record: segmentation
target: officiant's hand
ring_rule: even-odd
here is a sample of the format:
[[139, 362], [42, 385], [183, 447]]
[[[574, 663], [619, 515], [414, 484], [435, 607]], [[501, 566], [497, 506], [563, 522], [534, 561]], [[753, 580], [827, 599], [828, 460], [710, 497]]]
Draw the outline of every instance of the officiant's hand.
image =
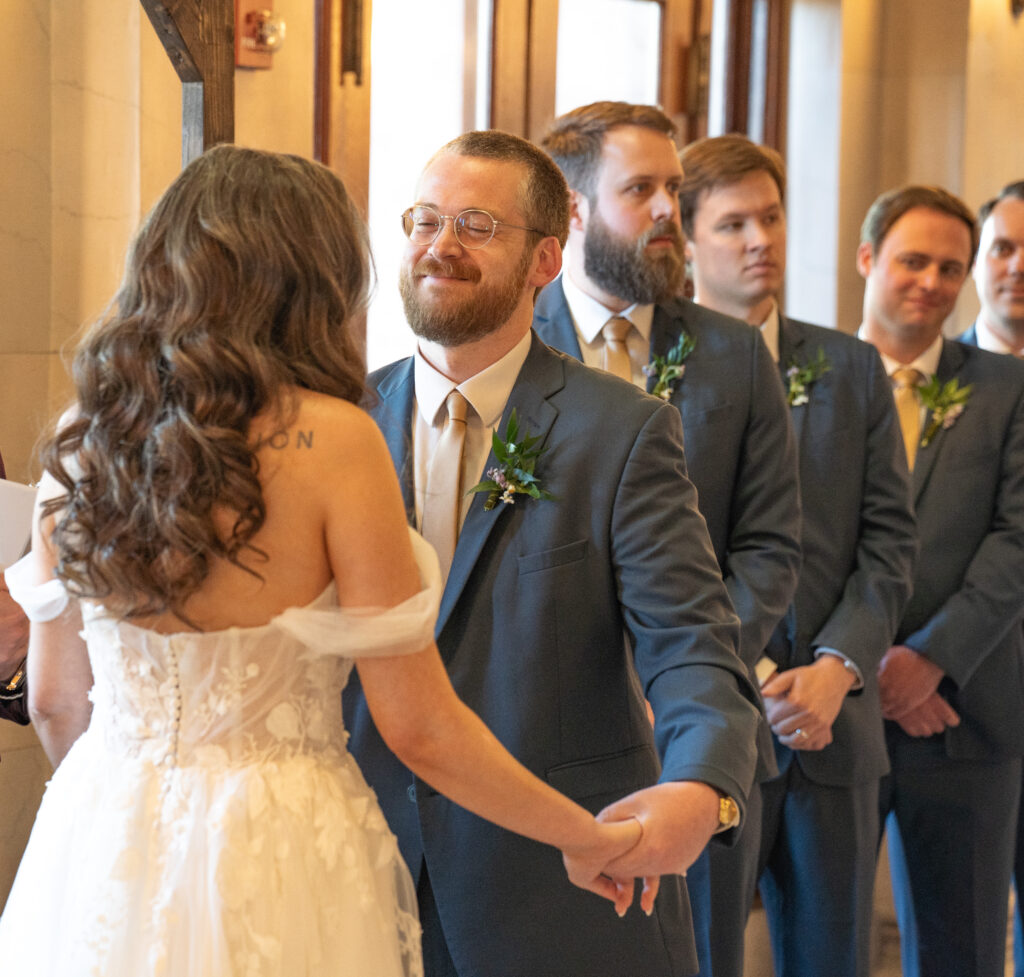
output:
[[29, 633], [29, 626], [27, 618], [21, 608], [9, 594], [1, 572], [0, 574], [0, 680], [5, 682], [11, 677], [25, 657], [27, 649]]
[[641, 905], [646, 913], [651, 911], [657, 890], [658, 877], [665, 874], [683, 874], [698, 857], [718, 826], [719, 794], [715, 789], [704, 783], [691, 781], [661, 783], [635, 792], [606, 807], [598, 816], [599, 821], [617, 820], [627, 817], [637, 817], [643, 828], [643, 836], [638, 845], [608, 865], [606, 871], [615, 877], [644, 877], [645, 883]]
[[642, 835], [641, 823], [635, 818], [630, 817], [623, 820], [595, 822], [593, 836], [586, 844], [563, 850], [563, 861], [570, 881], [579, 887], [608, 899], [614, 903], [617, 914], [623, 916], [633, 901], [634, 891], [634, 880], [631, 876], [619, 877], [606, 873], [606, 867], [610, 861], [625, 855], [640, 842]]

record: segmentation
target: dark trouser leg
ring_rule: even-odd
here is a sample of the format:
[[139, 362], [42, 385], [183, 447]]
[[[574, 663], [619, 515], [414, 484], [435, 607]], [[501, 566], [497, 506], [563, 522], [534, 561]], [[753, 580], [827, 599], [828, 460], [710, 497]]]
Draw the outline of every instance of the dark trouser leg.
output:
[[890, 859], [896, 907], [900, 924], [904, 977], [1000, 977], [1004, 972], [1006, 901], [1013, 861], [1021, 779], [1020, 758], [991, 762], [949, 759], [941, 736], [914, 739], [889, 722], [887, 736], [892, 767], [889, 804]]

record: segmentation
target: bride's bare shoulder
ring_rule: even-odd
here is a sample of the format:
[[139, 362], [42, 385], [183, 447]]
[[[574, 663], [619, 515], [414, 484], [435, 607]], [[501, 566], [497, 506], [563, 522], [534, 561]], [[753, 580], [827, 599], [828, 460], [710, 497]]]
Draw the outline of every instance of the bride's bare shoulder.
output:
[[379, 458], [384, 450], [382, 435], [374, 422], [362, 408], [348, 401], [305, 390], [295, 390], [279, 410], [267, 412], [254, 419], [250, 432], [258, 454], [289, 461], [289, 468], [304, 463], [322, 467], [325, 472], [338, 466]]

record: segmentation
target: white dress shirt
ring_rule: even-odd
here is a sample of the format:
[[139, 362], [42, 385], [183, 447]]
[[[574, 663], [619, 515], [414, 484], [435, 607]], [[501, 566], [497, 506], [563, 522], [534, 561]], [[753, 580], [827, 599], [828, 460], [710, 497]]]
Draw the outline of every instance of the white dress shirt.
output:
[[533, 334], [531, 329], [506, 355], [476, 375], [457, 385], [431, 366], [417, 349], [414, 359], [415, 402], [413, 424], [414, 497], [417, 528], [421, 526], [425, 488], [432, 455], [442, 432], [446, 418], [445, 402], [450, 392], [456, 387], [468, 402], [466, 438], [463, 451], [459, 527], [463, 523], [473, 498], [465, 493], [483, 478], [483, 469], [491, 449], [492, 433], [497, 428], [513, 387], [529, 351]]
[[600, 369], [603, 362], [604, 339], [601, 331], [610, 317], [617, 316], [629, 319], [633, 326], [627, 338], [633, 384], [646, 390], [647, 378], [643, 373], [643, 368], [650, 360], [650, 341], [654, 308], [652, 304], [643, 305], [635, 304], [621, 312], [614, 312], [576, 287], [567, 272], [561, 275], [563, 289], [576, 332], [584, 365]]

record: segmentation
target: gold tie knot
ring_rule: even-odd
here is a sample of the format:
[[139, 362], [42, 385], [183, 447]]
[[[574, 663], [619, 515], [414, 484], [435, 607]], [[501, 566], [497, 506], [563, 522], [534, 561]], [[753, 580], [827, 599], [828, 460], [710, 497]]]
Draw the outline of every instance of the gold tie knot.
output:
[[631, 321], [624, 317], [616, 316], [611, 318], [607, 321], [602, 329], [602, 334], [606, 342], [619, 343], [625, 343], [629, 335], [632, 325]]
[[893, 372], [892, 377], [895, 383], [896, 389], [901, 389], [916, 388], [921, 385], [925, 378], [923, 372], [911, 367], [900, 367]]
[[468, 402], [458, 389], [453, 389], [446, 399], [446, 406], [449, 421], [464, 424], [466, 423], [467, 409]]
[[628, 318], [616, 316], [609, 319], [602, 328], [602, 334], [604, 341], [602, 368], [607, 371], [627, 381], [632, 382], [632, 365], [626, 340], [633, 325]]

